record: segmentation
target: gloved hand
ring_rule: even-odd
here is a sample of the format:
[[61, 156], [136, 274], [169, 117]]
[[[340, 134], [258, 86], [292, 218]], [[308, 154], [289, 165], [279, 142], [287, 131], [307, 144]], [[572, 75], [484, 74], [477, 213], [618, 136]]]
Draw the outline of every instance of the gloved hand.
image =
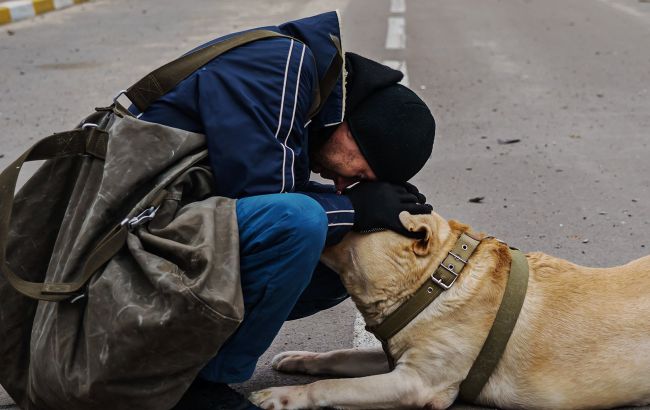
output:
[[401, 184], [373, 181], [359, 183], [344, 192], [350, 199], [355, 211], [355, 220], [352, 230], [363, 233], [379, 231], [388, 229], [411, 238], [422, 239], [424, 235], [422, 232], [412, 232], [406, 229], [399, 220], [400, 211], [406, 211], [412, 214], [428, 214], [433, 210], [432, 206], [426, 203], [426, 198], [414, 185], [407, 183]]

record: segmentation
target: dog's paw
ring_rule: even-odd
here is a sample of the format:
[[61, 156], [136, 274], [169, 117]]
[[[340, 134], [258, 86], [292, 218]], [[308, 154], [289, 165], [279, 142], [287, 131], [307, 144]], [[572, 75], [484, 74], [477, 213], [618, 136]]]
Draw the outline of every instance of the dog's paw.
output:
[[319, 372], [318, 359], [319, 354], [317, 353], [302, 351], [288, 351], [279, 354], [274, 357], [271, 364], [274, 370], [287, 373], [316, 374]]
[[265, 410], [295, 410], [313, 408], [309, 402], [308, 395], [304, 386], [287, 386], [285, 387], [276, 387], [254, 392], [248, 397], [250, 401], [257, 406]]

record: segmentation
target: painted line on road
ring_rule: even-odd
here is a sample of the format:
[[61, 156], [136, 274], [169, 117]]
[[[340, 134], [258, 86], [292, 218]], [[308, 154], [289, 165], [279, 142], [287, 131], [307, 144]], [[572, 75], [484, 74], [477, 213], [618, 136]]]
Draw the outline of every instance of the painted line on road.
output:
[[353, 345], [352, 343], [353, 348], [362, 348], [377, 347], [381, 347], [381, 343], [370, 333], [365, 330], [365, 322], [362, 316], [357, 311], [354, 324]]
[[391, 0], [390, 11], [392, 13], [405, 13], [406, 9], [406, 7], [405, 0]]
[[[388, 31], [386, 41], [386, 49], [404, 49], [406, 45], [405, 26], [405, 19], [402, 17], [389, 17], [388, 22]], [[366, 348], [381, 347], [381, 343], [372, 334], [365, 330], [365, 322], [361, 314], [357, 311], [355, 317], [352, 344], [353, 348]], [[383, 64], [391, 68], [401, 71], [405, 75], [400, 82], [404, 86], [409, 87], [409, 80], [406, 61], [392, 60], [384, 60]], [[405, 0], [391, 0], [391, 6], [390, 11], [393, 13], [401, 13], [405, 12]]]
[[630, 6], [617, 2], [610, 0], [599, 0], [603, 3], [609, 6], [625, 13], [632, 16], [643, 19], [647, 21], [650, 16]]
[[385, 49], [404, 49], [406, 46], [405, 23], [404, 17], [388, 17], [388, 30], [386, 40]]
[[73, 5], [87, 2], [89, 0], [16, 0], [0, 3], [0, 25], [22, 20], [26, 19], [55, 10], [69, 7]]
[[[352, 344], [353, 348], [361, 348], [380, 347], [381, 345], [379, 341], [370, 333], [365, 330], [365, 321], [361, 315], [357, 310], [355, 318], [353, 333], [353, 339]], [[405, 61], [391, 60], [385, 60], [381, 63], [391, 68], [401, 71], [405, 75], [400, 83], [409, 88], [409, 80], [407, 68]]]

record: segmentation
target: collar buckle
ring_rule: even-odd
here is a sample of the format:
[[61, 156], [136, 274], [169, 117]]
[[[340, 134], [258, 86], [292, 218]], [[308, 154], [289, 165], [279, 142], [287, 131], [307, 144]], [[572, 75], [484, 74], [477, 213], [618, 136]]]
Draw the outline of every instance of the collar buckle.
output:
[[464, 259], [455, 253], [451, 251], [449, 251], [448, 254], [455, 258], [457, 260], [463, 263], [463, 266], [467, 264], [467, 260]]
[[457, 273], [452, 269], [444, 265], [444, 261], [440, 263], [440, 266], [448, 272], [452, 274], [453, 277], [450, 283], [445, 283], [443, 279], [435, 276], [437, 270], [433, 273], [431, 275], [431, 279], [438, 285], [445, 290], [449, 289], [453, 286], [457, 279], [459, 275], [458, 273]]

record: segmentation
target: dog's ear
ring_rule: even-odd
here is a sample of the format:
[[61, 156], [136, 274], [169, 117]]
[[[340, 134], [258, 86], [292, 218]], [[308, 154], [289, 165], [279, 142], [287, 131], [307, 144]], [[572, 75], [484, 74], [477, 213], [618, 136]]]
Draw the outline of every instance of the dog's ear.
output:
[[433, 248], [435, 223], [435, 218], [430, 214], [413, 215], [403, 210], [399, 215], [400, 220], [402, 224], [408, 231], [421, 233], [425, 236], [421, 239], [413, 239], [412, 249], [416, 255], [423, 256], [429, 255]]

